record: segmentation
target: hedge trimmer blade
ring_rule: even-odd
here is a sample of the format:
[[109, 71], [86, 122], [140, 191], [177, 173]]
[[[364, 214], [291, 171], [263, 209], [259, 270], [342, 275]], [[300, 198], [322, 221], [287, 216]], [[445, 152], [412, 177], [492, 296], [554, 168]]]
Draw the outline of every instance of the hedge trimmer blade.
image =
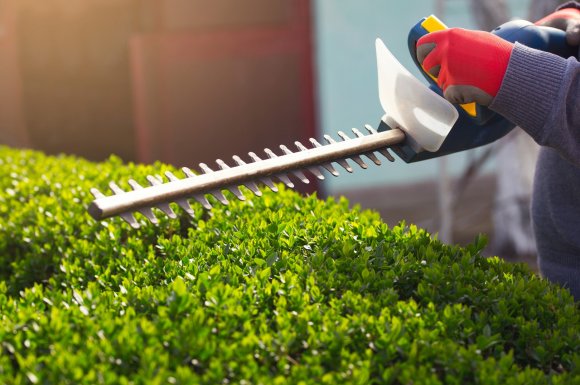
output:
[[201, 174], [197, 175], [189, 168], [183, 167], [184, 178], [180, 178], [168, 171], [164, 174], [168, 181], [164, 182], [161, 177], [148, 175], [147, 180], [151, 186], [144, 187], [134, 180], [128, 180], [133, 190], [125, 191], [114, 182], [108, 183], [114, 195], [106, 196], [94, 187], [91, 192], [96, 198], [87, 209], [94, 219], [99, 220], [119, 215], [134, 228], [139, 228], [139, 223], [133, 214], [137, 212], [141, 213], [153, 223], [158, 221], [152, 209], [156, 207], [173, 219], [177, 216], [169, 204], [175, 202], [190, 215], [195, 215], [187, 199], [194, 199], [207, 209], [213, 208], [204, 195], [211, 194], [222, 204], [227, 205], [228, 201], [221, 190], [229, 190], [240, 200], [245, 200], [245, 196], [238, 187], [244, 185], [257, 196], [263, 195], [257, 183], [264, 184], [273, 191], [277, 191], [272, 178], [277, 179], [290, 188], [295, 187], [288, 176], [293, 175], [305, 184], [310, 182], [304, 171], [321, 180], [325, 179], [322, 170], [328, 171], [333, 176], [340, 175], [331, 163], [336, 163], [350, 173], [354, 171], [346, 159], [351, 159], [363, 169], [368, 167], [361, 157], [363, 155], [379, 166], [381, 163], [374, 152], [380, 153], [390, 161], [395, 161], [386, 148], [405, 141], [405, 133], [399, 129], [378, 132], [366, 124], [369, 134], [365, 135], [355, 128], [351, 129], [356, 138], [349, 138], [344, 132], [338, 132], [341, 141], [335, 141], [330, 135], [325, 135], [325, 139], [328, 144], [323, 145], [311, 137], [312, 148], [308, 148], [299, 142], [295, 142], [298, 151], [294, 152], [284, 145], [279, 146], [284, 154], [278, 155], [266, 148], [265, 153], [268, 157], [263, 159], [253, 152], [249, 152], [250, 162], [246, 162], [237, 156], [232, 156], [236, 166], [230, 166], [220, 159], [216, 161], [219, 170], [213, 170], [204, 163], [200, 164]]
[[[140, 227], [133, 214], [138, 211], [155, 224], [157, 219], [152, 210], [156, 207], [171, 217], [177, 216], [169, 204], [175, 202], [189, 214], [194, 214], [187, 199], [195, 199], [208, 209], [212, 207], [204, 195], [211, 194], [222, 204], [229, 204], [221, 190], [229, 190], [240, 200], [246, 199], [238, 187], [244, 185], [258, 196], [262, 194], [257, 183], [263, 183], [275, 192], [274, 177], [292, 189], [293, 185], [288, 176], [292, 174], [304, 183], [310, 183], [303, 171], [308, 172], [318, 179], [325, 179], [321, 171], [326, 170], [335, 176], [339, 176], [332, 163], [336, 163], [349, 172], [354, 172], [346, 159], [350, 159], [363, 168], [368, 167], [361, 157], [366, 156], [377, 165], [381, 163], [374, 153], [379, 152], [392, 162], [394, 159], [386, 148], [391, 147], [405, 161], [412, 160], [415, 154], [439, 150], [456, 120], [458, 113], [452, 105], [413, 77], [396, 59], [381, 40], [377, 39], [375, 45], [377, 58], [379, 98], [385, 113], [380, 122], [379, 133], [367, 124], [368, 135], [363, 135], [358, 129], [352, 128], [355, 138], [351, 138], [342, 132], [337, 133], [342, 140], [337, 142], [331, 136], [325, 135], [326, 145], [322, 145], [314, 139], [309, 139], [313, 147], [309, 149], [299, 142], [295, 142], [298, 151], [294, 152], [281, 144], [282, 156], [266, 148], [264, 160], [254, 153], [249, 153], [252, 162], [247, 163], [238, 156], [232, 157], [236, 164], [233, 168], [220, 159], [216, 160], [219, 170], [215, 171], [205, 164], [200, 164], [201, 175], [197, 175], [188, 168], [183, 168], [185, 178], [179, 178], [169, 172], [165, 172], [168, 182], [164, 182], [161, 177], [147, 176], [151, 186], [144, 187], [134, 180], [129, 181], [132, 191], [125, 191], [112, 181], [109, 186], [115, 195], [106, 196], [96, 189], [90, 190], [96, 199], [90, 205], [89, 212], [97, 220], [119, 215], [134, 227]], [[404, 148], [398, 148], [404, 143]]]

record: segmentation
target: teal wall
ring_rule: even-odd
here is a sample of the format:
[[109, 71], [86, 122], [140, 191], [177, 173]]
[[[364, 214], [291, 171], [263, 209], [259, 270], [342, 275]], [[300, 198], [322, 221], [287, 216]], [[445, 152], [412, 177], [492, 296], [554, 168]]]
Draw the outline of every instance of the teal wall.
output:
[[[375, 51], [374, 42], [377, 37], [381, 38], [403, 65], [418, 77], [422, 79], [410, 57], [406, 44], [409, 29], [423, 17], [434, 13], [435, 0], [411, 0], [399, 1], [377, 0], [314, 0], [315, 39], [319, 125], [322, 133], [334, 134], [340, 130], [347, 132], [353, 127], [361, 128], [366, 122], [376, 127], [383, 113], [378, 98]], [[357, 167], [354, 174], [327, 180], [325, 187], [329, 193], [342, 189], [390, 184], [401, 184], [436, 177], [438, 170], [438, 162], [431, 160], [409, 165], [398, 159], [394, 162], [378, 167], [370, 164], [368, 171]], [[468, 28], [473, 28], [467, 0], [452, 0], [446, 2], [444, 15], [438, 15], [448, 26]], [[459, 154], [448, 157], [448, 163], [452, 173], [457, 173], [466, 165], [467, 154]], [[523, 0], [511, 0], [512, 15], [521, 14], [527, 2]]]

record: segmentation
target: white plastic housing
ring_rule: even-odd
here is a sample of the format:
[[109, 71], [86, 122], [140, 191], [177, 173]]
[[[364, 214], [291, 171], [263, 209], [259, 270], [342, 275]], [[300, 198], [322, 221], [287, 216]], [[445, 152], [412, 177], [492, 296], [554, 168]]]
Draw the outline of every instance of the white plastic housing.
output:
[[385, 112], [383, 119], [390, 127], [402, 129], [419, 147], [432, 152], [437, 151], [440, 147], [458, 118], [458, 112], [452, 104], [431, 90], [412, 75], [395, 57], [387, 48], [381, 39], [376, 39], [376, 46], [379, 92], [380, 103]]

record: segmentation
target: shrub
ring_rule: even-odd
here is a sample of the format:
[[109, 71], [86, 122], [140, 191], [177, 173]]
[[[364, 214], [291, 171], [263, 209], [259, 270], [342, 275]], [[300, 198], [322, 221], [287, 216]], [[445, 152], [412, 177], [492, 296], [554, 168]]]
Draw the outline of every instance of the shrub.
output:
[[386, 226], [374, 212], [350, 208], [346, 200], [307, 198], [282, 188], [279, 194], [268, 193], [244, 203], [232, 199], [229, 207], [218, 205], [210, 213], [193, 203], [197, 218], [168, 219], [160, 215], [160, 226], [146, 225], [136, 231], [117, 218], [96, 223], [85, 212], [93, 185], [104, 191], [109, 180], [126, 181], [132, 177], [143, 183], [147, 174], [158, 174], [171, 167], [160, 164], [149, 166], [126, 164], [113, 157], [99, 164], [68, 156], [50, 157], [37, 152], [0, 148], [0, 383], [83, 384], [239, 383], [244, 384], [290, 383], [483, 384], [580, 384], [580, 311], [568, 292], [532, 274], [525, 266], [482, 257], [483, 238], [465, 248], [444, 244], [412, 225]]

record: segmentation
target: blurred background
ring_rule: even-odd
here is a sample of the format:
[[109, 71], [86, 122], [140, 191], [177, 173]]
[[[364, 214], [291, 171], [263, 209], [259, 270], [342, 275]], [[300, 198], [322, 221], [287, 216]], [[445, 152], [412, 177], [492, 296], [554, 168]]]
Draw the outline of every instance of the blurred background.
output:
[[[376, 127], [383, 113], [378, 100], [374, 38], [381, 37], [387, 46], [409, 70], [422, 79], [411, 60], [406, 44], [408, 30], [423, 17], [434, 13], [449, 26], [490, 30], [513, 17], [534, 20], [553, 11], [560, 0], [408, 0], [401, 2], [382, 0], [211, 0], [0, 0], [0, 144], [37, 149], [50, 154], [68, 153], [99, 161], [114, 153], [124, 160], [149, 163], [158, 160], [180, 166], [189, 166], [262, 149], [356, 127], [368, 123]], [[530, 229], [528, 210], [536, 147], [518, 130], [499, 142], [477, 150], [410, 165], [398, 160], [394, 163], [357, 171], [353, 174], [303, 187], [302, 192], [316, 192], [321, 196], [345, 196], [360, 206], [377, 210], [391, 226], [403, 219], [429, 229], [447, 242], [464, 244], [472, 241], [478, 233], [487, 233], [490, 239], [489, 253], [535, 264], [535, 248]]]

